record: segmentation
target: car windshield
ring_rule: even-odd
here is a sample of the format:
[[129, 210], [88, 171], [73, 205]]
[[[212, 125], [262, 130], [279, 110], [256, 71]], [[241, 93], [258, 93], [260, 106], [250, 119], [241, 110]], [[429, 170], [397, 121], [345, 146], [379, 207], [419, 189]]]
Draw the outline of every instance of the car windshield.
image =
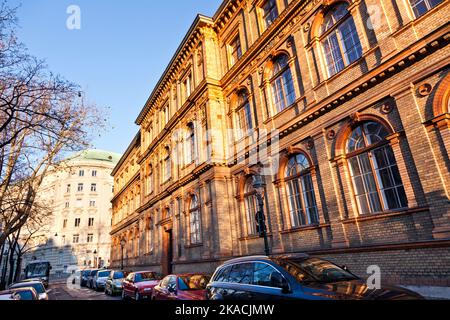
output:
[[16, 288], [33, 287], [39, 295], [46, 292], [44, 286], [43, 287], [42, 283], [39, 283], [35, 282], [37, 283], [19, 283], [12, 286], [11, 288]]
[[95, 277], [96, 273], [97, 275], [98, 270], [93, 270], [95, 271], [91, 271], [90, 276]]
[[310, 259], [294, 260], [284, 259], [276, 262], [299, 281], [304, 283], [311, 282], [316, 282], [327, 283], [359, 279], [357, 277], [332, 263], [327, 261], [315, 258], [308, 258]]
[[124, 272], [114, 272], [113, 278], [114, 280], [123, 279], [127, 276]]
[[109, 271], [101, 271], [99, 272], [98, 273], [98, 277], [101, 278], [108, 277], [110, 273]]
[[82, 274], [84, 276], [89, 276], [89, 275], [91, 271], [89, 270], [85, 270], [87, 271], [83, 271]]
[[139, 282], [150, 281], [158, 280], [156, 274], [152, 272], [146, 272], [144, 273], [139, 273], [135, 274], [135, 282]]
[[183, 291], [196, 290], [204, 290], [209, 282], [210, 278], [209, 276], [201, 275], [190, 275], [188, 276], [180, 276], [179, 279], [179, 289]]
[[21, 300], [34, 300], [33, 293], [29, 290], [25, 290], [27, 291], [22, 291], [18, 292], [19, 296], [20, 294]]
[[26, 275], [27, 278], [33, 278], [46, 277], [49, 266], [49, 264], [47, 263], [34, 263], [29, 265], [28, 264]]

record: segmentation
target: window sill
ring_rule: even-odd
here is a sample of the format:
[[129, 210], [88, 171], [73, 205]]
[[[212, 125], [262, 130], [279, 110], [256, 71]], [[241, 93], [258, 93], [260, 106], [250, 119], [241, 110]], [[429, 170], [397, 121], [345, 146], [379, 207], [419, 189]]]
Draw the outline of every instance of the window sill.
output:
[[420, 212], [430, 211], [428, 207], [417, 207], [415, 208], [410, 208], [402, 210], [394, 211], [390, 211], [365, 215], [352, 218], [341, 219], [340, 222], [344, 224], [358, 223], [361, 222], [374, 220], [383, 219], [394, 217], [408, 215]]
[[[239, 240], [241, 241], [254, 240], [259, 239], [263, 239], [263, 237], [261, 237], [258, 235], [247, 235], [249, 236], [240, 237]], [[272, 237], [272, 233], [268, 233], [267, 236], [268, 237]]]
[[304, 226], [300, 227], [296, 227], [286, 230], [281, 231], [281, 234], [287, 234], [300, 232], [305, 231], [314, 230], [318, 230], [324, 228], [330, 227], [330, 224], [316, 224], [314, 225]]
[[186, 249], [190, 249], [194, 248], [203, 247], [203, 243], [198, 243], [200, 244], [193, 244], [185, 245], [184, 248]]
[[[284, 114], [298, 106], [302, 100], [306, 99], [306, 96], [304, 95], [295, 100], [292, 104], [283, 109], [283, 110], [272, 115], [263, 122], [263, 124], [267, 125], [270, 122], [275, 120], [280, 117]], [[305, 110], [300, 111], [299, 109], [299, 113], [295, 116], [297, 116], [303, 113]]]

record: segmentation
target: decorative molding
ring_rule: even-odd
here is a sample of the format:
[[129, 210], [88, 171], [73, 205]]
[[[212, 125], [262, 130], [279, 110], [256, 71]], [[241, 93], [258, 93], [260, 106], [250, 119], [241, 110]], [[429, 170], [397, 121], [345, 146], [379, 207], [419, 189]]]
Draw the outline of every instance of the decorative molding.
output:
[[424, 83], [418, 87], [417, 92], [421, 97], [425, 97], [431, 94], [432, 90], [433, 90], [433, 86], [432, 85], [428, 83]]

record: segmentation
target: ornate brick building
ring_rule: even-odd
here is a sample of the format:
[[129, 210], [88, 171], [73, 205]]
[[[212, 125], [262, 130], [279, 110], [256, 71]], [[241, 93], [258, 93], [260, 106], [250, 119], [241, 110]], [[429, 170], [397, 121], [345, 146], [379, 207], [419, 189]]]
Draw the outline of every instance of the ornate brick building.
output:
[[442, 284], [450, 280], [450, 115], [449, 111], [450, 89], [450, 2], [439, 0], [367, 1], [225, 0], [213, 17], [197, 17], [138, 117], [139, 132], [114, 171], [116, 193], [113, 202], [112, 256], [115, 265], [120, 265], [123, 243], [124, 263], [127, 267], [161, 269], [165, 273], [198, 270], [211, 271], [224, 260], [238, 256], [263, 253], [263, 241], [255, 234], [255, 194], [250, 183], [255, 163], [262, 162], [267, 185], [265, 201], [271, 253], [306, 252], [348, 265], [355, 273], [364, 276], [369, 265], [379, 265], [387, 282]]

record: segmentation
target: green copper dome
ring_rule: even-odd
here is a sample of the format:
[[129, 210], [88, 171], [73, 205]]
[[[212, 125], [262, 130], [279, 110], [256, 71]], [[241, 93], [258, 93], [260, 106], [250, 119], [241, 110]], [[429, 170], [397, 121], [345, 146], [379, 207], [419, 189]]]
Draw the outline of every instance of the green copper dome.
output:
[[86, 160], [101, 161], [108, 162], [114, 164], [115, 164], [120, 160], [121, 156], [120, 154], [112, 152], [102, 150], [90, 149], [92, 150], [87, 150], [79, 152], [73, 156], [69, 158], [69, 160], [74, 161], [81, 161]]

